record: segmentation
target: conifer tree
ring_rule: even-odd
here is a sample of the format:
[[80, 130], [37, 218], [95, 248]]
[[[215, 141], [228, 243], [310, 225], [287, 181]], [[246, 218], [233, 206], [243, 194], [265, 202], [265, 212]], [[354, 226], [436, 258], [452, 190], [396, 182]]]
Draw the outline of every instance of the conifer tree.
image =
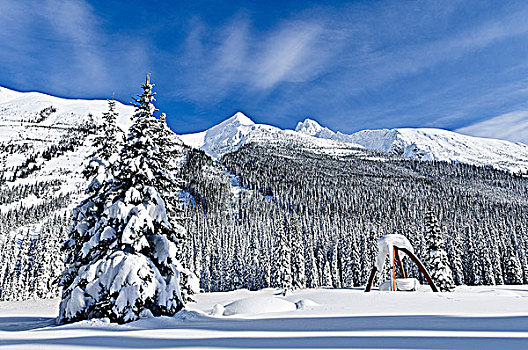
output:
[[[211, 280], [210, 285], [210, 291], [216, 292], [222, 290], [221, 260], [220, 248], [218, 243], [213, 246], [217, 247], [211, 252], [210, 265], [211, 272], [210, 275]], [[216, 239], [213, 241], [218, 242]]]
[[117, 119], [119, 115], [116, 109], [116, 102], [112, 96], [112, 100], [107, 100], [108, 106], [108, 111], [104, 112], [102, 117], [103, 121], [102, 129], [103, 133], [96, 136], [93, 144], [96, 149], [92, 156], [107, 161], [114, 155], [118, 153], [120, 147], [123, 140], [122, 138], [123, 132], [117, 125]]
[[451, 259], [451, 267], [453, 274], [454, 281], [456, 285], [460, 285], [464, 284], [464, 279], [462, 259], [461, 260], [462, 252], [460, 238], [460, 234], [456, 234], [450, 238], [447, 243], [448, 255]]
[[260, 252], [257, 246], [257, 238], [255, 232], [252, 232], [250, 236], [250, 244], [247, 250], [247, 261], [249, 262], [248, 275], [248, 288], [251, 290], [257, 290], [263, 287], [263, 273], [261, 269], [261, 264], [264, 263], [260, 261]]
[[331, 264], [332, 286], [335, 288], [340, 288], [341, 286], [341, 270], [339, 262], [339, 254], [338, 243], [334, 243], [332, 249], [330, 258], [331, 260]]
[[351, 262], [351, 265], [350, 269], [352, 272], [353, 285], [354, 287], [358, 287], [361, 283], [361, 275], [360, 256], [355, 238], [352, 238], [352, 244], [351, 251], [352, 253], [350, 258]]
[[425, 236], [427, 246], [427, 250], [425, 254], [425, 262], [429, 270], [431, 277], [440, 291], [454, 291], [455, 287], [446, 252], [445, 251], [445, 244], [440, 229], [437, 218], [434, 216], [433, 211], [429, 209], [425, 218], [426, 223]]
[[238, 245], [235, 245], [234, 252], [231, 267], [231, 288], [235, 290], [240, 289], [245, 287], [246, 283], [245, 284], [246, 276], [246, 269], [244, 264], [243, 257], [241, 253]]
[[512, 245], [509, 245], [506, 250], [505, 260], [504, 265], [504, 269], [505, 283], [512, 285], [523, 284], [523, 277], [520, 259], [519, 258], [515, 250]]
[[148, 76], [142, 87], [143, 92], [134, 101], [135, 112], [132, 125], [118, 159], [115, 178], [107, 179], [98, 190], [80, 204], [74, 212], [74, 222], [70, 230], [69, 238], [63, 246], [67, 253], [65, 261], [67, 266], [60, 281], [63, 287], [62, 300], [60, 305], [59, 320], [64, 323], [93, 318], [107, 317], [113, 322], [123, 323], [149, 316], [173, 315], [184, 307], [179, 285], [179, 272], [182, 267], [176, 256], [179, 244], [176, 233], [167, 216], [165, 202], [160, 193], [173, 181], [163, 167], [165, 158], [155, 138], [158, 134], [159, 122], [155, 117], [153, 85]]
[[112, 176], [110, 164], [114, 162], [118, 152], [122, 145], [123, 139], [122, 140], [123, 132], [117, 125], [116, 122], [119, 114], [116, 110], [116, 102], [112, 97], [112, 100], [108, 100], [108, 111], [103, 113], [103, 123], [101, 127], [101, 132], [94, 137], [93, 143], [94, 151], [90, 156], [89, 162], [83, 172], [86, 179], [91, 179], [92, 181], [88, 187], [88, 191], [96, 191], [101, 185], [106, 178]]
[[187, 231], [184, 227], [184, 216], [183, 203], [180, 197], [181, 189], [183, 182], [181, 178], [181, 164], [184, 158], [183, 151], [183, 144], [179, 137], [172, 132], [167, 125], [165, 113], [162, 113], [159, 119], [159, 123], [155, 129], [155, 140], [158, 146], [161, 157], [161, 161], [160, 166], [164, 175], [163, 180], [159, 185], [160, 194], [164, 200], [168, 219], [174, 229], [175, 237], [179, 243], [177, 247], [177, 251], [176, 256], [182, 265], [180, 272], [180, 286], [183, 299], [187, 302], [194, 301], [192, 295], [199, 292], [199, 279], [189, 265], [191, 260], [189, 248], [192, 242]]
[[319, 272], [317, 260], [314, 250], [312, 237], [306, 240], [305, 252], [306, 272], [307, 283], [307, 287], [311, 288], [315, 288], [320, 286], [319, 281]]
[[272, 279], [272, 287], [277, 287], [282, 289], [285, 295], [288, 291], [292, 290], [292, 278], [291, 255], [291, 243], [289, 237], [289, 232], [287, 232], [287, 225], [283, 217], [283, 220], [276, 225], [275, 234], [275, 244], [273, 252]]
[[291, 220], [289, 220], [290, 235], [292, 243], [291, 265], [292, 271], [292, 287], [295, 289], [301, 289], [306, 288], [305, 260], [304, 253], [304, 240], [297, 216], [293, 216]]
[[332, 275], [331, 270], [330, 263], [327, 259], [326, 261], [322, 262], [323, 267], [322, 269], [321, 282], [321, 286], [331, 288], [332, 286]]

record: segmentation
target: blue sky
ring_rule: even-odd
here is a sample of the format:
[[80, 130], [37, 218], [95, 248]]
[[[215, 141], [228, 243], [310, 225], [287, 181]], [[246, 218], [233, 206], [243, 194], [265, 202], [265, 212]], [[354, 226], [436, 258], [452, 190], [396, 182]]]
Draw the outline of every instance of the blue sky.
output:
[[167, 113], [171, 127], [179, 133], [203, 130], [241, 110], [258, 122], [293, 128], [297, 121], [310, 117], [335, 130], [350, 132], [367, 128], [398, 127], [439, 127], [453, 130], [509, 113], [528, 109], [528, 4], [524, 1], [318, 1], [38, 1], [0, 0], [0, 85], [23, 91], [39, 91], [59, 96], [81, 98], [107, 98], [115, 91], [117, 99], [127, 103], [138, 91], [146, 72], [151, 72], [158, 94], [157, 107]]

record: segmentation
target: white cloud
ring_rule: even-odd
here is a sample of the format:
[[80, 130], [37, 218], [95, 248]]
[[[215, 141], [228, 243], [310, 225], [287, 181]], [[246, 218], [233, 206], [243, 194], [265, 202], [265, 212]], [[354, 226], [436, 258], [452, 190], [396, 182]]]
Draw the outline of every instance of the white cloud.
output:
[[134, 80], [135, 84], [143, 78], [145, 67], [149, 66], [148, 42], [141, 38], [119, 35], [113, 36], [105, 30], [104, 26], [95, 10], [87, 1], [81, 0], [60, 1], [62, 0], [24, 1], [1, 0], [0, 21], [8, 30], [0, 30], [0, 61], [2, 73], [9, 75], [9, 81], [18, 89], [39, 90], [59, 95], [98, 96], [111, 93]]
[[289, 21], [267, 32], [259, 33], [253, 29], [248, 16], [238, 15], [225, 26], [215, 30], [196, 20], [192, 21], [193, 29], [189, 31], [184, 46], [184, 51], [179, 60], [183, 70], [185, 85], [180, 87], [184, 96], [191, 100], [200, 101], [218, 101], [230, 94], [242, 95], [246, 92], [265, 94], [278, 84], [285, 82], [301, 82], [314, 76], [318, 73], [326, 56], [319, 54], [318, 39], [323, 27], [314, 22]]
[[474, 136], [487, 137], [501, 139], [528, 144], [528, 111], [516, 111], [514, 112], [508, 113], [491, 118], [456, 130], [458, 132], [465, 134]]
[[258, 55], [257, 60], [253, 69], [251, 79], [256, 87], [267, 89], [283, 81], [303, 81], [309, 77], [317, 73], [316, 65], [320, 57], [317, 52], [317, 48], [315, 43], [322, 30], [319, 25], [311, 23], [298, 23], [281, 29], [267, 38]]
[[236, 18], [224, 31], [220, 44], [215, 53], [216, 61], [212, 69], [218, 73], [230, 76], [240, 71], [242, 67], [247, 61], [249, 39], [249, 20], [242, 18]]
[[[86, 83], [86, 77], [96, 77], [93, 82], [96, 82], [108, 74], [107, 68], [100, 49], [104, 42], [104, 35], [98, 31], [98, 20], [90, 5], [84, 1], [67, 1], [47, 0], [44, 4], [41, 14], [47, 21], [57, 38], [68, 43], [67, 47], [71, 49], [75, 59], [76, 75], [69, 83], [80, 84]], [[64, 79], [58, 75], [54, 76], [53, 73], [50, 77], [52, 84], [62, 84], [57, 79]], [[54, 66], [53, 70], [61, 70], [64, 68]]]

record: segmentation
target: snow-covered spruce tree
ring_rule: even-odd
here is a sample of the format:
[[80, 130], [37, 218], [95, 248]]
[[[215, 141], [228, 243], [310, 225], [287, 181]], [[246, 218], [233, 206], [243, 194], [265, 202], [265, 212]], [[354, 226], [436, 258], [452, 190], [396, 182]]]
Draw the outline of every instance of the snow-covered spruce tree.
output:
[[272, 287], [277, 287], [282, 289], [284, 294], [293, 289], [292, 286], [291, 248], [291, 244], [287, 230], [287, 224], [284, 217], [283, 220], [277, 220], [278, 222], [275, 226], [275, 238], [272, 261]]
[[292, 287], [295, 289], [301, 289], [306, 288], [305, 258], [304, 253], [304, 238], [302, 234], [302, 229], [300, 226], [299, 220], [295, 214], [288, 222], [292, 244], [291, 262], [292, 274]]
[[324, 261], [323, 266], [321, 273], [321, 286], [323, 287], [332, 288], [332, 275], [331, 271], [330, 262], [331, 261], [328, 260]]
[[247, 250], [247, 260], [245, 260], [249, 263], [248, 272], [248, 288], [251, 290], [257, 290], [263, 288], [263, 278], [264, 280], [263, 272], [261, 268], [262, 262], [260, 261], [261, 255], [259, 247], [257, 246], [258, 242], [258, 237], [257, 239], [256, 234], [253, 230], [250, 234], [250, 239], [249, 246]]
[[462, 256], [461, 239], [459, 234], [455, 233], [455, 235], [450, 238], [447, 242], [447, 247], [448, 255], [452, 257], [451, 260], [451, 267], [453, 274], [454, 281], [456, 285], [460, 285], [464, 284], [464, 280], [463, 267], [461, 256]]
[[247, 276], [246, 275], [246, 270], [245, 265], [243, 259], [243, 255], [240, 251], [240, 247], [237, 245], [234, 246], [234, 251], [231, 266], [231, 280], [230, 284], [232, 289], [236, 290], [244, 288], [246, 285], [245, 281]]
[[88, 191], [96, 191], [107, 178], [112, 176], [111, 171], [110, 163], [115, 162], [118, 152], [122, 145], [123, 139], [123, 131], [117, 126], [116, 121], [119, 114], [116, 110], [116, 101], [114, 99], [108, 100], [108, 111], [103, 113], [103, 123], [101, 127], [101, 132], [94, 137], [93, 143], [94, 151], [90, 156], [88, 164], [82, 173], [87, 179], [91, 179], [91, 183], [88, 187]]
[[67, 253], [65, 260], [66, 266], [61, 282], [63, 289], [58, 320], [63, 323], [86, 319], [107, 317], [113, 322], [123, 323], [149, 316], [173, 315], [184, 307], [179, 286], [179, 271], [182, 267], [176, 256], [178, 242], [175, 231], [167, 217], [165, 203], [159, 191], [172, 181], [162, 167], [165, 161], [156, 139], [159, 122], [154, 116], [155, 109], [152, 103], [155, 98], [148, 75], [146, 81], [142, 86], [143, 92], [134, 102], [135, 112], [132, 125], [116, 164], [116, 176], [105, 181], [98, 190], [80, 204], [74, 211], [74, 221], [69, 233], [69, 238], [63, 246]]
[[507, 247], [504, 262], [504, 275], [506, 284], [517, 285], [523, 283], [523, 275], [520, 260], [514, 248], [511, 245]]
[[332, 249], [330, 258], [331, 264], [332, 286], [335, 288], [341, 288], [341, 269], [339, 260], [339, 248], [338, 250], [339, 245], [338, 243], [334, 243]]
[[425, 262], [428, 268], [432, 278], [439, 290], [443, 292], [449, 291], [454, 291], [455, 287], [447, 255], [444, 249], [445, 245], [444, 240], [442, 236], [437, 218], [434, 216], [433, 211], [429, 209], [425, 217], [425, 238], [427, 245], [427, 249], [425, 253]]
[[317, 259], [315, 252], [314, 253], [313, 238], [309, 236], [306, 241], [305, 252], [305, 260], [306, 266], [305, 270], [306, 272], [307, 288], [315, 288], [320, 286], [319, 279], [319, 271]]
[[162, 197], [164, 200], [168, 219], [174, 231], [175, 236], [178, 242], [176, 256], [182, 265], [180, 272], [180, 285], [183, 301], [194, 301], [192, 295], [199, 292], [199, 279], [191, 268], [191, 253], [188, 248], [191, 242], [187, 231], [184, 227], [184, 204], [180, 197], [181, 189], [183, 182], [181, 179], [181, 166], [184, 157], [183, 150], [183, 143], [169, 128], [166, 122], [166, 116], [163, 112], [159, 119], [158, 127], [156, 128], [155, 139], [159, 147], [161, 156], [161, 162], [160, 166], [164, 174], [163, 181], [158, 184], [158, 188]]

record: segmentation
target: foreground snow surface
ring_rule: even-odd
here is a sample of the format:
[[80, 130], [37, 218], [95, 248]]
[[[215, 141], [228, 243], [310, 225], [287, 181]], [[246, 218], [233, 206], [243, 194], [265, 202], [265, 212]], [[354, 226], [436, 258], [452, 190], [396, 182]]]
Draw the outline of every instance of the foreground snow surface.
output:
[[259, 349], [268, 348], [291, 349], [334, 348], [528, 348], [528, 286], [500, 286], [496, 287], [459, 287], [455, 293], [430, 293], [425, 286], [420, 292], [382, 292], [375, 290], [367, 294], [360, 289], [324, 289], [296, 291], [283, 297], [275, 290], [271, 289], [255, 292], [243, 290], [225, 293], [208, 293], [195, 296], [197, 301], [173, 318], [168, 317], [145, 319], [125, 325], [110, 324], [102, 320], [85, 321], [57, 327], [53, 322], [58, 310], [58, 300], [0, 303], [0, 348], [27, 349], [56, 349], [89, 348], [112, 349], [249, 348]]

